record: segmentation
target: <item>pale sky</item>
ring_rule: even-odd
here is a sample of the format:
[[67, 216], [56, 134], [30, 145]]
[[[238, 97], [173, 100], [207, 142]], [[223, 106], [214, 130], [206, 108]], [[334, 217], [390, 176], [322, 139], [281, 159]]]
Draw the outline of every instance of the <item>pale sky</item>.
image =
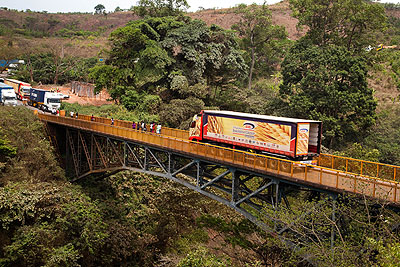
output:
[[[29, 9], [33, 11], [47, 11], [51, 13], [60, 12], [94, 12], [94, 7], [98, 4], [103, 4], [107, 11], [114, 11], [117, 6], [123, 9], [127, 9], [136, 4], [138, 0], [69, 0], [65, 1], [59, 0], [0, 0], [0, 7], [5, 7], [13, 9], [22, 10]], [[254, 3], [261, 4], [265, 1], [261, 0], [221, 0], [217, 1], [213, 0], [187, 0], [190, 6], [189, 11], [197, 11], [199, 7], [208, 8], [226, 8], [234, 6], [241, 3], [250, 4]], [[267, 4], [273, 4], [278, 2], [281, 0], [267, 0]], [[380, 2], [389, 2], [396, 3], [400, 0], [383, 0]]]

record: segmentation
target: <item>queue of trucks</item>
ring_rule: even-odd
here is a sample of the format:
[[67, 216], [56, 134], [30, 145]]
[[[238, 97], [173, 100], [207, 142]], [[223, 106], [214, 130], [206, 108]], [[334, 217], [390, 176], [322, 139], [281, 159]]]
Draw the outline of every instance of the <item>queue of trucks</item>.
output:
[[[215, 145], [275, 156], [310, 164], [316, 164], [315, 159], [320, 154], [322, 135], [322, 122], [318, 121], [289, 118], [243, 113], [228, 111], [204, 110], [194, 116], [189, 128], [189, 140], [193, 141], [210, 143]], [[50, 112], [54, 114], [60, 109], [61, 101], [65, 96], [62, 94], [49, 91], [42, 89], [31, 88], [30, 84], [16, 80], [10, 79], [5, 79], [3, 84], [0, 81], [0, 96], [1, 104], [16, 106], [17, 102], [16, 99], [27, 100], [28, 104], [41, 110]]]
[[28, 104], [41, 110], [50, 112], [54, 114], [60, 109], [61, 101], [65, 96], [60, 93], [51, 92], [43, 89], [32, 88], [30, 84], [25, 82], [20, 81], [13, 79], [4, 79], [4, 83], [0, 83], [0, 104], [5, 105], [17, 106], [17, 99], [23, 101], [27, 101]]

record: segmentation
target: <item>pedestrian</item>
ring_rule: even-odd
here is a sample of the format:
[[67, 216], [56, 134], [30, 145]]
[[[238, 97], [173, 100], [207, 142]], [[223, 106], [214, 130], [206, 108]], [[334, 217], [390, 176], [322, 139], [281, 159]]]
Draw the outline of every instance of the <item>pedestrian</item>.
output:
[[161, 123], [158, 123], [156, 131], [157, 134], [161, 134]]
[[92, 113], [91, 117], [91, 121], [95, 121], [94, 115]]
[[136, 123], [134, 122], [132, 122], [132, 129], [136, 130]]
[[154, 125], [153, 121], [151, 124], [150, 122], [150, 132], [153, 133]]
[[146, 123], [144, 122], [143, 121], [141, 125], [142, 131], [146, 132], [147, 128], [146, 130]]
[[76, 119], [78, 119], [78, 113], [77, 111], [75, 115]]
[[57, 110], [56, 113], [57, 116], [59, 116], [59, 110]]
[[114, 119], [112, 117], [111, 121], [111, 125], [114, 125]]
[[70, 117], [73, 118], [74, 116], [74, 112], [72, 111], [70, 111]]

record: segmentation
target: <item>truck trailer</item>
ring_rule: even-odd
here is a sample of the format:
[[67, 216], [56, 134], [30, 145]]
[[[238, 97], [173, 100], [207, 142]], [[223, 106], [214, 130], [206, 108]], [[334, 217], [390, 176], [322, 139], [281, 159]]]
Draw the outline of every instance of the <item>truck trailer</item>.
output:
[[0, 103], [3, 105], [16, 106], [17, 104], [16, 95], [12, 86], [0, 82]]
[[195, 115], [190, 125], [189, 136], [189, 140], [209, 143], [221, 146], [242, 150], [249, 151], [302, 162], [310, 164], [316, 164], [315, 157], [319, 155], [321, 148], [322, 122], [318, 121], [289, 118], [243, 113], [228, 111], [204, 110], [199, 114]]
[[28, 83], [12, 79], [4, 79], [4, 83], [13, 87], [18, 100], [24, 100], [24, 99], [28, 100], [30, 96], [30, 93], [31, 85]]
[[56, 93], [51, 92], [43, 89], [38, 89], [32, 88], [30, 91], [30, 97], [28, 103], [33, 106], [38, 108], [44, 111], [48, 111], [53, 113], [54, 115], [59, 109], [61, 104], [61, 100], [60, 96]]

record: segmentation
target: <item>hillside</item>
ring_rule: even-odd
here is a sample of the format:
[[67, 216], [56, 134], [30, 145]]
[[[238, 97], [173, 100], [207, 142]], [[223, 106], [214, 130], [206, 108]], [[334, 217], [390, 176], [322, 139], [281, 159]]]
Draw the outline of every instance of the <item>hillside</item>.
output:
[[[106, 45], [109, 34], [114, 30], [125, 25], [128, 21], [140, 18], [130, 11], [109, 13], [105, 15], [98, 15], [87, 13], [58, 13], [26, 12], [10, 10], [0, 10], [0, 39], [9, 34], [13, 34], [13, 38], [18, 45], [25, 46], [28, 42], [30, 48], [35, 47], [39, 49], [46, 47], [56, 47], [58, 51], [63, 47], [65, 54], [83, 57], [95, 57]], [[203, 20], [209, 25], [215, 24], [220, 26], [225, 29], [230, 29], [233, 24], [237, 23], [239, 17], [230, 9], [210, 9], [186, 14], [192, 18]], [[272, 19], [274, 24], [285, 26], [290, 39], [298, 39], [301, 35], [296, 28], [297, 20], [290, 16], [291, 12], [287, 0], [270, 6], [272, 13]]]
[[[297, 19], [291, 17], [291, 12], [288, 1], [286, 0], [273, 5], [269, 5], [269, 9], [271, 10], [272, 14], [272, 22], [277, 25], [285, 26], [287, 32], [290, 39], [295, 40], [302, 36], [303, 32], [300, 32], [296, 29]], [[209, 25], [215, 24], [220, 26], [225, 29], [230, 29], [232, 25], [233, 25], [239, 21], [239, 17], [234, 13], [232, 9], [221, 9], [217, 10], [205, 10], [187, 14], [194, 19], [199, 19], [205, 21]]]
[[[101, 49], [105, 48], [109, 34], [114, 30], [125, 25], [128, 21], [139, 19], [132, 11], [112, 12], [105, 14], [98, 15], [90, 13], [55, 13], [9, 10], [3, 10], [0, 10], [0, 39], [7, 35], [11, 34], [18, 44], [23, 45], [28, 42], [30, 47], [63, 46], [66, 54], [84, 57], [90, 57], [97, 56]], [[288, 0], [283, 1], [269, 6], [272, 13], [272, 20], [274, 24], [284, 26], [288, 34], [289, 39], [296, 40], [304, 34], [304, 30], [299, 32], [296, 27], [297, 19], [291, 17], [291, 13]], [[208, 9], [186, 14], [194, 19], [199, 19], [205, 21], [207, 25], [215, 24], [220, 26], [225, 29], [230, 29], [232, 25], [238, 22], [238, 16], [234, 13], [232, 9]], [[400, 10], [396, 8], [392, 9], [387, 9], [387, 15], [396, 19], [400, 18]]]

